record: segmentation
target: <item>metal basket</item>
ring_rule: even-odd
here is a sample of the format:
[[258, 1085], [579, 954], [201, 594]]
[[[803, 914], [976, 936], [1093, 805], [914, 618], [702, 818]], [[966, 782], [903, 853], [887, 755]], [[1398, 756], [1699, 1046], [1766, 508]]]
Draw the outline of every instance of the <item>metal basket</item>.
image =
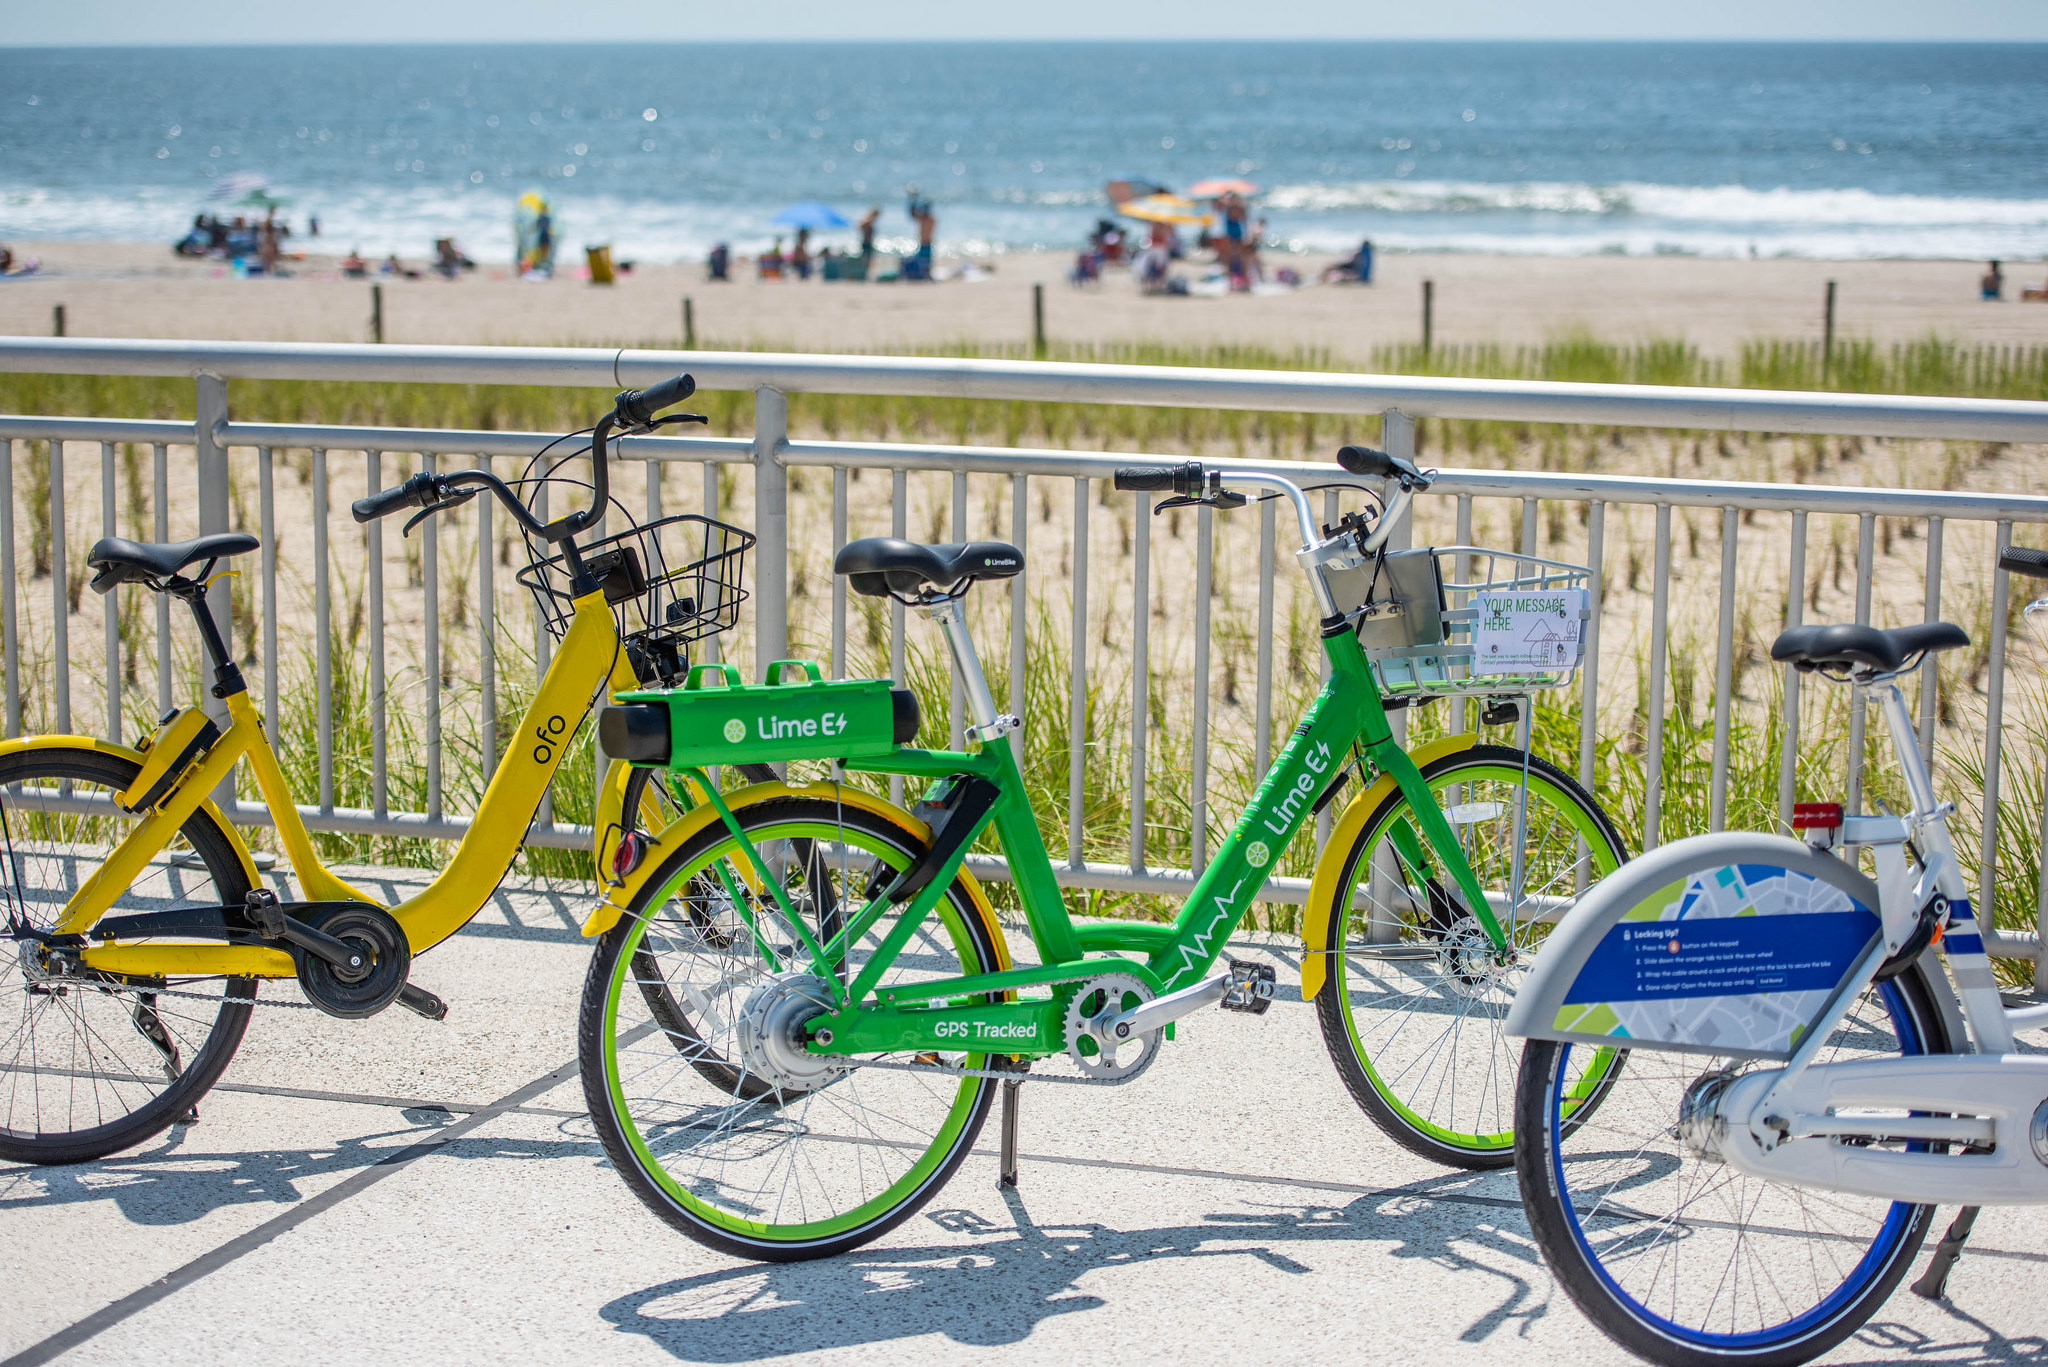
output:
[[[756, 540], [750, 532], [700, 515], [684, 514], [645, 523], [580, 548], [583, 564], [605, 590], [636, 672], [643, 683], [672, 683], [687, 672], [689, 644], [736, 626], [739, 608], [748, 596], [743, 587], [743, 557]], [[574, 608], [570, 573], [561, 554], [533, 557], [515, 577], [533, 593], [543, 624], [558, 641], [564, 637]]]
[[1390, 697], [1509, 695], [1566, 686], [1573, 680], [1583, 658], [1585, 609], [1580, 611], [1576, 637], [1566, 657], [1547, 667], [1488, 673], [1477, 665], [1478, 594], [1487, 593], [1536, 593], [1587, 588], [1591, 575], [1590, 567], [1473, 546], [1447, 546], [1388, 554], [1378, 583], [1358, 611], [1358, 635], [1383, 693]]

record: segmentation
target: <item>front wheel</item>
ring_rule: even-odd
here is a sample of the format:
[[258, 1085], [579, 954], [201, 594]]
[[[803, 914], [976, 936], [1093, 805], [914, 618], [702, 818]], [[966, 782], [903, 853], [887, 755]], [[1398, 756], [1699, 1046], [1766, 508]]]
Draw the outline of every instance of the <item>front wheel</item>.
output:
[[[1637, 1355], [1669, 1367], [1790, 1367], [1825, 1352], [1851, 1335], [1894, 1290], [1923, 1242], [1934, 1208], [1748, 1178], [1686, 1142], [1679, 1120], [1687, 1099], [1720, 1074], [1773, 1065], [1637, 1048], [1597, 1115], [1580, 1124], [1567, 1114], [1573, 1059], [1587, 1047], [1533, 1039], [1527, 1044], [1517, 1088], [1518, 1178], [1532, 1230], [1551, 1270], [1582, 1311], [1611, 1339]], [[1943, 1021], [1917, 968], [1867, 990], [1831, 1036], [1816, 1062], [1949, 1052]]]
[[[830, 1002], [832, 985], [857, 979], [899, 927], [898, 907], [886, 912], [828, 965], [812, 964], [760, 872], [764, 867], [817, 941], [825, 946], [885, 880], [877, 871], [907, 868], [924, 850], [921, 839], [892, 819], [822, 798], [787, 796], [748, 805], [734, 815], [762, 863], [758, 867], [721, 823], [707, 826], [667, 857], [600, 942], [586, 979], [578, 1033], [586, 1099], [605, 1151], [637, 1195], [665, 1221], [702, 1243], [731, 1255], [777, 1261], [822, 1257], [855, 1249], [906, 1219], [948, 1180], [972, 1146], [994, 1095], [995, 1081], [940, 1070], [985, 1067], [983, 1054], [880, 1055], [840, 1066], [804, 1050], [804, 1022]], [[877, 987], [995, 970], [1001, 962], [994, 927], [961, 878], [888, 957]]]
[[[1385, 1133], [1413, 1153], [1444, 1165], [1475, 1169], [1505, 1168], [1514, 1162], [1513, 1087], [1520, 1046], [1501, 1029], [1516, 990], [1549, 929], [1588, 890], [1627, 857], [1619, 833], [1588, 792], [1557, 766], [1509, 747], [1479, 744], [1423, 766], [1423, 781], [1446, 816], [1509, 944], [1497, 951], [1481, 922], [1467, 912], [1441, 857], [1424, 841], [1407, 797], [1397, 788], [1380, 801], [1345, 849], [1332, 845], [1323, 858], [1343, 860], [1324, 943], [1306, 948], [1327, 954], [1327, 979], [1316, 1004], [1331, 1058], [1355, 1100]], [[1614, 1051], [1582, 1051], [1574, 1106], [1590, 1113], [1619, 1062]]]

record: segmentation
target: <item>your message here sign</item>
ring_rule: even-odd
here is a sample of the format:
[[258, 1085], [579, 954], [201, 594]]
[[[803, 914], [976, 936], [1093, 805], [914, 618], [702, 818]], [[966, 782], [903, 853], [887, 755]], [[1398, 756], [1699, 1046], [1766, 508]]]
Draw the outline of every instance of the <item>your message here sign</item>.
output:
[[1583, 588], [1483, 591], [1475, 595], [1474, 657], [1472, 671], [1475, 675], [1506, 675], [1570, 669], [1580, 661], [1585, 621], [1589, 607], [1589, 591]]

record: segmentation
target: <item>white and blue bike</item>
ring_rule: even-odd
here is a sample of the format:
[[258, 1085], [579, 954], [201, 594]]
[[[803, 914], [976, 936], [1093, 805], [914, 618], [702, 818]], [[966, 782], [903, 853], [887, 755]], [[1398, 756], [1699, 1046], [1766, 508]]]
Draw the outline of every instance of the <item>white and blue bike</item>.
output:
[[[2017, 1052], [2015, 1031], [2048, 1028], [2048, 1006], [2009, 1007], [2000, 997], [1946, 824], [1953, 805], [1937, 801], [1898, 682], [1929, 653], [1968, 645], [1960, 627], [1935, 622], [1888, 631], [1854, 624], [1792, 628], [1773, 643], [1772, 658], [1854, 687], [1883, 712], [1911, 806], [1904, 814], [1848, 815], [1836, 804], [1801, 804], [1794, 822], [1806, 839], [1733, 831], [1676, 841], [1621, 867], [1564, 916], [1529, 972], [1504, 1027], [1527, 1040], [1516, 1097], [1517, 1172], [1533, 1232], [1558, 1281], [1602, 1331], [1639, 1356], [1675, 1367], [1796, 1364], [1825, 1352], [1857, 1330], [1907, 1274], [1939, 1204], [1963, 1206], [1916, 1291], [1937, 1297], [1981, 1204], [2048, 1204], [2048, 1054]], [[1601, 1106], [1590, 1112], [1573, 1104], [1574, 1053], [1625, 1049]], [[2014, 550], [2001, 565], [2048, 578], [2048, 556]]]

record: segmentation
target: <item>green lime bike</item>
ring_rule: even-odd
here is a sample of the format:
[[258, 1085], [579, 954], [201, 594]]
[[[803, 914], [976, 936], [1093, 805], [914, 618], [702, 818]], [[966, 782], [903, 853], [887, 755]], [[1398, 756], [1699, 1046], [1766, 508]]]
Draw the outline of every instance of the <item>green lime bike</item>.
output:
[[[1498, 1028], [1531, 954], [1557, 916], [1625, 854], [1611, 823], [1572, 778], [1527, 752], [1526, 694], [1575, 668], [1585, 571], [1524, 558], [1506, 579], [1458, 575], [1479, 550], [1388, 552], [1384, 542], [1433, 475], [1378, 452], [1347, 446], [1339, 459], [1351, 473], [1385, 480], [1385, 506], [1320, 530], [1301, 487], [1274, 474], [1186, 465], [1119, 470], [1118, 489], [1169, 494], [1160, 504], [1239, 508], [1258, 487], [1291, 500], [1321, 614], [1329, 677], [1171, 924], [1071, 921], [1008, 739], [1019, 721], [997, 713], [960, 606], [975, 582], [1018, 574], [1022, 553], [997, 541], [934, 546], [876, 537], [842, 547], [834, 565], [855, 591], [919, 608], [943, 633], [972, 718], [965, 752], [916, 749], [916, 700], [900, 689], [877, 710], [864, 682], [794, 680], [779, 663], [763, 685], [631, 695], [601, 714], [603, 745], [674, 799], [662, 830], [621, 832], [609, 891], [584, 928], [601, 939], [586, 980], [578, 1036], [585, 1094], [603, 1147], [635, 1192], [664, 1219], [703, 1244], [744, 1257], [784, 1261], [841, 1254], [881, 1235], [914, 1212], [957, 1171], [1002, 1089], [1002, 1182], [1015, 1184], [1016, 1099], [1023, 1080], [1119, 1086], [1143, 1074], [1182, 1017], [1208, 1006], [1262, 1013], [1277, 989], [1271, 965], [1227, 960], [1223, 950], [1297, 830], [1358, 776], [1364, 789], [1344, 807], [1312, 882], [1303, 979], [1341, 1073], [1370, 1116], [1408, 1148], [1467, 1167], [1511, 1164], [1514, 1055]], [[1452, 736], [1409, 754], [1396, 739], [1387, 709], [1458, 691], [1493, 697], [1488, 718], [1519, 717], [1521, 749]], [[829, 756], [849, 771], [907, 776], [930, 785], [912, 812], [847, 783], [765, 783], [721, 793], [711, 764]], [[1020, 966], [964, 857], [989, 832], [1005, 857], [1038, 962]], [[1582, 1063], [1574, 1104], [1596, 1105], [1615, 1065], [1611, 1050]], [[1476, 652], [1525, 628], [1539, 643], [1490, 663]], [[627, 815], [657, 806], [629, 795]]]

